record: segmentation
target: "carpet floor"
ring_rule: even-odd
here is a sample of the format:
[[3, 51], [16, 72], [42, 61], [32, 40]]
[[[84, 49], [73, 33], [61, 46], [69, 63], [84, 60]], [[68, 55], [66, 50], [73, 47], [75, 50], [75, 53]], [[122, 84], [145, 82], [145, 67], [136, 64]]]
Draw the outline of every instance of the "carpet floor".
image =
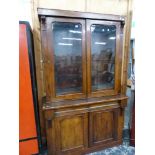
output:
[[[119, 146], [118, 146], [110, 148], [97, 152], [86, 154], [89, 155], [135, 155], [135, 148], [130, 146], [121, 145]], [[47, 155], [47, 152], [43, 153], [40, 155]]]
[[135, 155], [135, 148], [130, 146], [120, 145], [120, 146], [109, 148], [102, 151], [91, 153], [86, 155]]

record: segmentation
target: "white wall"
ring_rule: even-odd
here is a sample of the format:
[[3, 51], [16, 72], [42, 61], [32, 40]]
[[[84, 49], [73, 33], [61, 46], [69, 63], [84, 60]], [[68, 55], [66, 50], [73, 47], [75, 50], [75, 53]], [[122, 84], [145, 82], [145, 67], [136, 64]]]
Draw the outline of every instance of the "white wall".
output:
[[[133, 8], [132, 21], [131, 34], [131, 39], [135, 39], [135, 27], [136, 23], [135, 18], [135, 6], [133, 2]], [[134, 2], [135, 2], [135, 1], [134, 0]]]
[[19, 20], [22, 21], [29, 21], [29, 22], [32, 28], [32, 15], [31, 11], [32, 7], [32, 0], [20, 0], [19, 3]]

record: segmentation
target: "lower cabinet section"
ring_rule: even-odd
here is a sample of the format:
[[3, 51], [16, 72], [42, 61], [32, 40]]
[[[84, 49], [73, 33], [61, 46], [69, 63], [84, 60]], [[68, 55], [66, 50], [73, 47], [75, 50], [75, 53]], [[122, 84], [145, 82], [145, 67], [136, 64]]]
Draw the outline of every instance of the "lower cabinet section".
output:
[[[53, 111], [47, 110], [49, 111], [45, 112], [47, 118], [46, 119], [47, 136], [48, 148], [48, 154], [51, 155], [82, 155], [88, 152], [91, 152], [96, 151], [103, 146], [103, 148], [111, 146], [110, 144], [117, 144], [118, 140], [118, 125], [119, 127], [118, 121], [120, 113], [120, 108], [117, 104], [113, 107], [114, 106], [104, 107], [106, 106], [100, 107], [102, 106], [87, 107], [76, 109], [70, 109], [58, 111]], [[52, 113], [52, 121], [49, 121], [48, 117], [50, 117], [50, 113]]]

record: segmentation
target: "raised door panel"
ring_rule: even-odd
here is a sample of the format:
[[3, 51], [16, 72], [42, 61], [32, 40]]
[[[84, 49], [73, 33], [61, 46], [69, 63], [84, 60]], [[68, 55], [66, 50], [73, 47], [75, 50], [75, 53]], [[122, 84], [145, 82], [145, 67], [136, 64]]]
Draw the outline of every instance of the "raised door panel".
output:
[[90, 124], [89, 129], [89, 144], [90, 146], [97, 145], [110, 142], [116, 140], [117, 140], [117, 135], [118, 117], [118, 109], [114, 109], [110, 110], [103, 110], [99, 111], [91, 112], [89, 116]]
[[[78, 147], [83, 145], [83, 134], [79, 134], [79, 133], [83, 133], [83, 123], [81, 117], [76, 117], [69, 119], [65, 119], [60, 122], [60, 126], [61, 130], [60, 135], [61, 133], [61, 139], [62, 145], [61, 143], [62, 150], [70, 149], [71, 148]], [[77, 137], [76, 139], [74, 138]], [[69, 137], [71, 138], [68, 138]]]
[[57, 154], [61, 155], [62, 154], [67, 154], [67, 155], [73, 152], [77, 153], [79, 151], [84, 150], [84, 149], [87, 145], [88, 141], [87, 143], [88, 137], [87, 138], [88, 133], [87, 130], [88, 130], [87, 126], [88, 122], [87, 119], [87, 115], [86, 113], [84, 114], [75, 115], [69, 116], [63, 116], [56, 118], [55, 123], [56, 121], [56, 126], [55, 130], [56, 136], [56, 140], [55, 140], [57, 148], [56, 150]]
[[[105, 139], [109, 139], [112, 138], [113, 130], [112, 132], [113, 128], [113, 113], [111, 112], [106, 112], [104, 113], [101, 112], [97, 113], [94, 117], [94, 142], [100, 141]], [[102, 132], [103, 131], [105, 132]]]

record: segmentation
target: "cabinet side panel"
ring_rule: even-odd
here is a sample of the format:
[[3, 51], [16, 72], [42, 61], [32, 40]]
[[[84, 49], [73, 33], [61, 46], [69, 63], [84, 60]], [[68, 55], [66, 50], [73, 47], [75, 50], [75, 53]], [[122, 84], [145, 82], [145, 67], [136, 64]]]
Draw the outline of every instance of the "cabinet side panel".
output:
[[38, 0], [32, 0], [32, 25], [33, 29], [32, 34], [33, 32], [34, 48], [35, 60], [36, 72], [37, 84], [38, 92], [38, 96], [39, 112], [40, 117], [41, 133], [42, 138], [44, 145], [45, 143], [46, 135], [45, 126], [44, 115], [42, 111], [42, 97], [46, 95], [45, 92], [44, 87], [43, 70], [42, 60], [43, 61], [41, 50], [41, 44], [40, 29], [40, 25], [38, 16], [37, 11], [38, 4]]

